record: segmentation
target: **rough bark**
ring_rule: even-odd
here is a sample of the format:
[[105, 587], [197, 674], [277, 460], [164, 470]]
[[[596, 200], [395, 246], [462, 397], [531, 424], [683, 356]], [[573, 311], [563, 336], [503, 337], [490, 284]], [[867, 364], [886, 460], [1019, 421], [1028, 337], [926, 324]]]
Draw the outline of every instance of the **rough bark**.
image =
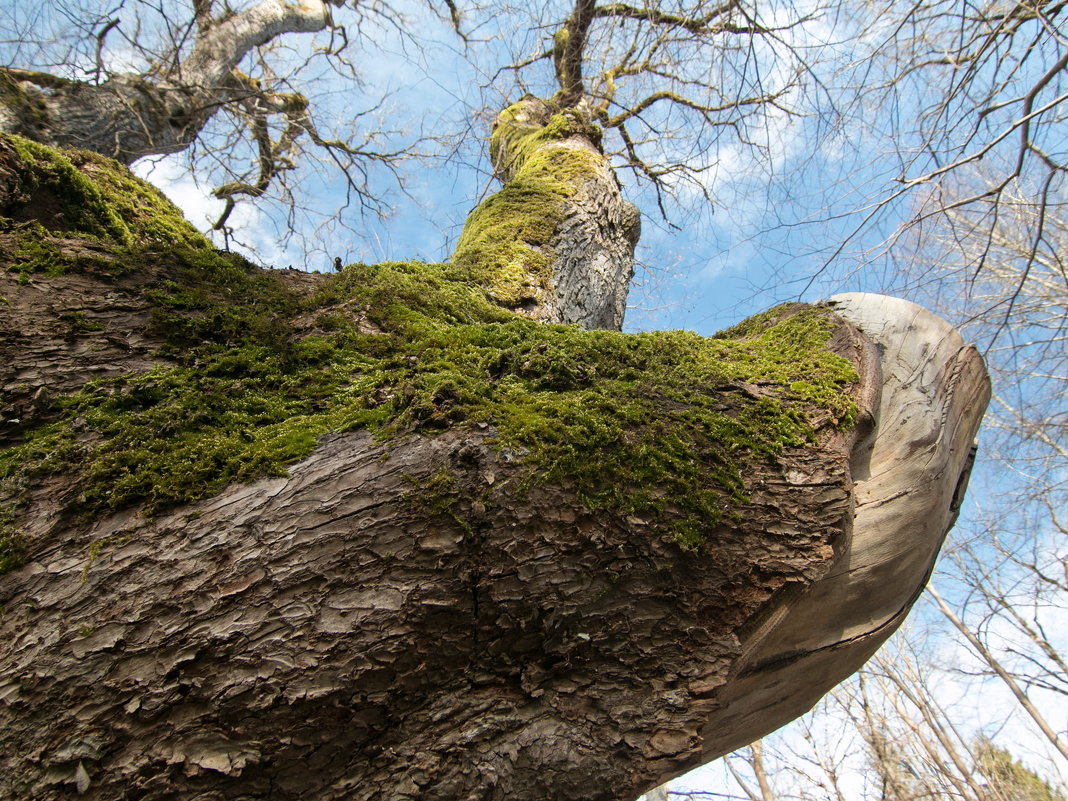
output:
[[[0, 796], [27, 799], [440, 799], [622, 801], [765, 733], [801, 712], [867, 657], [900, 620], [922, 585], [963, 490], [970, 447], [988, 391], [981, 361], [946, 324], [913, 305], [872, 295], [836, 298], [835, 334], [826, 346], [856, 365], [859, 425], [843, 431], [829, 415], [815, 416], [812, 442], [748, 464], [746, 495], [688, 551], [643, 518], [588, 508], [566, 482], [527, 485], [523, 455], [496, 447], [490, 426], [455, 425], [434, 436], [405, 432], [383, 442], [362, 431], [330, 434], [287, 475], [227, 486], [214, 497], [148, 516], [136, 508], [85, 518], [63, 475], [42, 475], [28, 485], [19, 517], [27, 547], [27, 563], [0, 577]], [[7, 442], [50, 413], [38, 393], [62, 392], [92, 377], [135, 372], [160, 359], [145, 290], [171, 278], [166, 254], [138, 253], [136, 273], [90, 267], [64, 275], [0, 273], [4, 314], [0, 354]], [[773, 387], [732, 384], [707, 389], [723, 408], [776, 391]], [[314, 291], [326, 277], [285, 274], [294, 290]], [[54, 242], [76, 261], [89, 240]], [[446, 497], [434, 487], [444, 468], [453, 482]], [[16, 245], [0, 240], [6, 267]]]
[[329, 19], [328, 6], [320, 0], [265, 0], [241, 12], [215, 19], [199, 14], [190, 52], [178, 54], [182, 43], [175, 43], [173, 63], [154, 74], [117, 74], [98, 84], [69, 80], [29, 70], [0, 68], [0, 132], [17, 134], [50, 145], [89, 150], [129, 164], [142, 156], [178, 152], [190, 145], [219, 107], [254, 95], [256, 90], [233, 71], [251, 50], [285, 33], [312, 32], [324, 29]]
[[[622, 798], [634, 796], [698, 753], [700, 726], [741, 647], [737, 631], [780, 587], [821, 575], [849, 508], [847, 457], [850, 438], [826, 427], [820, 449], [796, 448], [752, 480], [752, 500], [738, 511], [745, 522], [722, 526], [710, 548], [690, 555], [640, 522], [587, 511], [564, 486], [517, 491], [520, 465], [490, 446], [492, 431], [465, 430], [377, 443], [365, 434], [336, 435], [285, 477], [232, 487], [216, 498], [147, 520], [130, 511], [85, 524], [61, 506], [62, 480], [38, 486], [25, 537], [44, 546], [23, 569], [0, 579], [4, 640], [0, 689], [5, 791], [26, 799], [55, 797], [89, 781], [84, 797], [341, 798]], [[92, 316], [138, 312], [121, 285], [92, 301], [83, 291], [88, 279], [74, 278], [3, 288], [20, 328], [6, 333], [6, 388], [61, 375], [60, 385], [117, 368], [102, 336], [70, 336], [62, 315], [73, 307]], [[426, 506], [421, 490], [444, 465], [458, 478], [461, 503], [439, 515]], [[9, 335], [52, 342], [22, 351]], [[784, 516], [799, 530], [787, 539], [775, 531]], [[857, 347], [846, 329], [838, 347], [853, 355]], [[86, 363], [96, 341], [110, 357]], [[125, 369], [141, 366], [135, 345]]]
[[[929, 427], [953, 420], [934, 445], [955, 453], [920, 475], [892, 457], [906, 478], [889, 493], [900, 508], [866, 520], [867, 496], [885, 485], [853, 481], [890, 441], [910, 448], [885, 398], [875, 432], [854, 449], [852, 439], [824, 429], [820, 448], [792, 450], [748, 479], [752, 500], [696, 554], [652, 536], [641, 522], [587, 512], [563, 486], [514, 492], [516, 467], [489, 445], [490, 432], [456, 430], [434, 438], [410, 437], [384, 445], [363, 434], [333, 436], [286, 477], [232, 487], [216, 498], [147, 520], [130, 511], [84, 524], [58, 505], [61, 483], [38, 486], [29, 539], [49, 544], [24, 568], [0, 579], [4, 640], [0, 689], [5, 793], [22, 798], [54, 798], [83, 789], [84, 798], [397, 798], [624, 799], [759, 735], [801, 712], [866, 658], [897, 623], [923, 581], [949, 516], [983, 388], [973, 351], [948, 360], [937, 350], [916, 367], [931, 374], [935, 402], [919, 412], [924, 393], [908, 398], [909, 416]], [[85, 335], [24, 351], [8, 343], [9, 385], [51, 375], [80, 378], [88, 368], [84, 353], [109, 353], [106, 341]], [[67, 286], [3, 288], [34, 311], [34, 341], [64, 329], [59, 316], [68, 305], [100, 315], [134, 311], [117, 290], [97, 308], [78, 293], [82, 278]], [[461, 503], [442, 516], [422, 505], [419, 489], [444, 465], [460, 478]], [[865, 389], [874, 409], [881, 385], [900, 392], [900, 375], [867, 363]], [[862, 364], [873, 352], [850, 334], [838, 346]], [[137, 368], [132, 359], [97, 370]]]

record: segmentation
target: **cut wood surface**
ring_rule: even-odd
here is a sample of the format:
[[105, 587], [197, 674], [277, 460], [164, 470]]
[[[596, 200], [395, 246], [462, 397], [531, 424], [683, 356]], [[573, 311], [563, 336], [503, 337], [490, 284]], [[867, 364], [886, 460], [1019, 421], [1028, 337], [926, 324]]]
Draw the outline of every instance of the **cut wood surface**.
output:
[[[792, 449], [749, 480], [751, 498], [707, 547], [692, 555], [647, 534], [641, 522], [588, 512], [564, 487], [542, 487], [517, 497], [509, 488], [518, 468], [489, 444], [486, 432], [462, 430], [380, 444], [365, 434], [334, 435], [286, 476], [230, 487], [215, 497], [147, 520], [131, 510], [84, 525], [50, 503], [46, 485], [29, 536], [51, 542], [21, 569], [1, 578], [0, 708], [4, 795], [30, 800], [82, 793], [85, 798], [624, 799], [764, 734], [801, 713], [866, 659], [899, 623], [925, 581], [965, 480], [969, 452], [987, 392], [981, 360], [944, 323], [913, 304], [866, 294], [834, 299], [834, 310], [870, 336], [851, 339], [868, 414], [850, 437], [824, 432], [821, 447]], [[491, 504], [466, 503], [451, 517], [431, 514], [412, 500], [412, 490], [444, 465], [455, 471], [463, 498], [490, 497]]]
[[721, 708], [711, 715], [703, 731], [705, 758], [712, 759], [767, 734], [808, 710], [828, 689], [858, 669], [898, 627], [930, 577], [939, 548], [956, 518], [974, 456], [974, 439], [991, 393], [983, 359], [949, 324], [914, 303], [882, 295], [852, 293], [835, 296], [828, 302], [838, 314], [858, 327], [873, 342], [875, 359], [870, 368], [876, 392], [870, 399], [871, 427], [854, 445], [850, 463], [853, 491], [853, 515], [826, 575], [803, 589], [789, 590], [764, 613], [768, 617], [746, 642], [744, 656], [733, 666], [733, 677], [720, 694]]

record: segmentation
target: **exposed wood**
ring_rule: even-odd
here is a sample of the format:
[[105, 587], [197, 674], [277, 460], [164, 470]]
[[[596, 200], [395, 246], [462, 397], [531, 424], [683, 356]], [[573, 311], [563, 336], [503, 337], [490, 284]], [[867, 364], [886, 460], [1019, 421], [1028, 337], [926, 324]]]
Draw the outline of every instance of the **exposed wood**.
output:
[[879, 295], [854, 293], [835, 296], [830, 302], [836, 312], [862, 330], [874, 344], [871, 370], [881, 391], [871, 398], [871, 430], [856, 443], [851, 460], [854, 513], [845, 537], [836, 543], [836, 557], [825, 576], [802, 590], [788, 589], [746, 643], [744, 657], [733, 666], [732, 679], [719, 695], [721, 707], [705, 725], [702, 761], [720, 756], [777, 728], [811, 708], [824, 692], [860, 667], [902, 622], [929, 577], [940, 546], [956, 518], [970, 470], [974, 438], [991, 393], [982, 357], [947, 323], [914, 303]]

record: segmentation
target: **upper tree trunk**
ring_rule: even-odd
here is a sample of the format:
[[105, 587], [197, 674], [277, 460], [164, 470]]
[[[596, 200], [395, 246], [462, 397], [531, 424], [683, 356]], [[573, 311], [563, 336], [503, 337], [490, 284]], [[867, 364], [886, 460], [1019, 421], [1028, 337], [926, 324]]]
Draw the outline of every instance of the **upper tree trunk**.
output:
[[470, 216], [453, 255], [454, 263], [469, 269], [474, 280], [490, 286], [491, 296], [506, 307], [539, 321], [577, 324], [585, 328], [621, 328], [633, 265], [634, 249], [640, 234], [640, 218], [637, 208], [622, 198], [618, 181], [600, 146], [600, 130], [582, 106], [559, 109], [530, 95], [497, 115], [491, 139], [491, 156], [496, 175], [506, 184], [502, 190], [482, 203]]
[[[729, 418], [766, 436], [783, 436], [777, 403], [805, 390], [775, 377], [789, 368], [789, 348], [759, 381], [723, 375], [696, 399], [677, 390], [711, 342], [664, 338], [681, 356], [668, 375], [615, 374], [611, 363], [570, 364], [560, 341], [624, 357], [648, 339], [532, 325], [469, 301], [449, 306], [449, 281], [463, 274], [499, 301], [536, 317], [614, 326], [620, 313], [620, 242], [633, 244], [635, 231], [602, 175], [595, 144], [566, 116], [542, 139], [545, 126], [497, 139], [496, 160], [507, 187], [458, 247], [458, 264], [376, 296], [341, 294], [335, 279], [291, 274], [264, 276], [306, 299], [261, 332], [200, 333], [196, 363], [207, 391], [225, 361], [248, 338], [286, 348], [351, 321], [346, 359], [322, 368], [353, 375], [343, 392], [354, 393], [379, 350], [408, 336], [426, 341], [394, 361], [367, 403], [411, 409], [421, 385], [402, 379], [459, 340], [470, 350], [484, 337], [543, 337], [541, 345], [501, 353], [474, 373], [437, 386], [411, 426], [382, 439], [360, 430], [330, 433], [285, 475], [227, 486], [211, 497], [150, 515], [135, 507], [84, 516], [86, 477], [40, 471], [4, 488], [16, 495], [26, 563], [0, 579], [0, 796], [24, 799], [248, 799], [625, 801], [675, 775], [750, 741], [800, 713], [868, 656], [899, 622], [925, 580], [966, 482], [969, 450], [989, 390], [980, 358], [947, 324], [911, 304], [862, 294], [835, 299], [829, 349], [853, 363], [857, 425], [846, 428], [815, 396], [795, 408], [809, 433], [770, 458], [753, 443], [735, 443], [745, 485], [684, 549], [655, 513], [626, 513], [593, 495], [582, 474], [536, 463], [537, 452], [496, 440], [523, 413], [512, 388], [532, 383], [537, 403], [594, 403], [598, 385], [617, 380], [655, 406], [651, 420], [627, 419], [618, 438], [576, 456], [617, 476], [616, 453], [631, 454], [636, 477], [683, 433], [672, 421], [711, 426], [701, 441], [716, 455]], [[18, 233], [0, 236], [2, 263], [23, 266], [25, 281], [0, 271], [0, 296], [6, 299], [0, 353], [5, 447], [54, 422], [73, 428], [74, 441], [95, 444], [106, 430], [47, 402], [91, 379], [182, 363], [163, 319], [199, 332], [205, 315], [195, 300], [210, 289], [244, 309], [232, 282], [215, 286], [205, 251], [134, 252], [69, 233], [42, 237], [70, 265], [66, 275], [30, 271]], [[549, 239], [494, 240], [506, 258], [476, 258], [479, 232], [493, 241], [521, 193], [551, 202]], [[17, 156], [0, 148], [0, 213], [17, 222], [43, 206], [20, 195]], [[491, 421], [463, 419], [466, 379], [506, 400]], [[662, 519], [678, 519], [689, 499], [633, 480], [621, 489], [663, 500]], [[806, 310], [798, 304], [729, 335], [746, 341]], [[115, 384], [119, 413], [157, 404]], [[445, 322], [429, 329], [413, 317], [429, 294]], [[566, 240], [569, 219], [593, 250]], [[585, 210], [577, 208], [591, 182], [602, 190]], [[401, 303], [412, 307], [383, 317], [382, 307]], [[679, 461], [680, 474], [710, 467]]]

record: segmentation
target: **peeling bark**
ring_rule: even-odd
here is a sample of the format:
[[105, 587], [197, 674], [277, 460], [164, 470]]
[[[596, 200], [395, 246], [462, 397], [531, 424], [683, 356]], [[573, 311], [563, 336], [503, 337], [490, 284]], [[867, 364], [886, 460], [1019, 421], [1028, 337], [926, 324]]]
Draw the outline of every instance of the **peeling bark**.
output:
[[[79, 764], [89, 777], [88, 798], [116, 798], [138, 790], [155, 799], [212, 791], [214, 797], [339, 798], [630, 798], [696, 753], [699, 729], [740, 646], [734, 630], [780, 586], [820, 572], [847, 505], [843, 464], [832, 470], [821, 504], [802, 511], [811, 490], [773, 470], [746, 517], [769, 523], [769, 508], [796, 508], [806, 533], [791, 544], [726, 528], [710, 551], [691, 557], [634, 524], [583, 512], [576, 500], [561, 489], [532, 492], [524, 503], [509, 490], [515, 468], [501, 462], [481, 436], [460, 432], [380, 446], [363, 434], [334, 437], [284, 479], [260, 481], [148, 523], [129, 514], [110, 517], [86, 529], [51, 530], [49, 551], [4, 581], [3, 740], [8, 791], [24, 798], [46, 798], [75, 781]], [[461, 464], [461, 494], [483, 496], [493, 475], [486, 511], [464, 505], [454, 511], [465, 523], [426, 515], [412, 489], [442, 466]], [[92, 561], [91, 543], [108, 543]]]
[[[22, 569], [0, 578], [0, 709], [3, 794], [21, 798], [250, 798], [626, 799], [755, 737], [801, 712], [866, 657], [897, 623], [923, 581], [945, 525], [985, 389], [980, 362], [929, 315], [908, 304], [905, 311], [923, 322], [906, 336], [874, 330], [876, 347], [845, 321], [832, 347], [858, 364], [868, 424], [846, 434], [822, 427], [818, 447], [792, 449], [748, 478], [751, 500], [697, 552], [686, 553], [639, 521], [586, 511], [566, 487], [518, 488], [519, 464], [491, 446], [492, 431], [462, 430], [379, 443], [362, 433], [332, 436], [286, 477], [231, 487], [212, 499], [147, 520], [131, 510], [84, 524], [60, 506], [61, 484], [48, 479], [35, 489], [30, 540], [48, 544]], [[33, 318], [35, 350], [7, 349], [8, 381], [81, 381], [98, 352], [97, 369], [136, 368], [143, 348], [134, 344], [125, 364], [103, 334], [63, 335], [60, 314], [72, 307], [138, 328], [136, 301], [124, 301], [121, 285], [94, 296], [85, 277], [56, 279], [46, 297], [37, 286], [4, 286], [23, 322]], [[920, 458], [921, 474], [902, 453], [901, 418], [933, 433], [942, 461]], [[421, 489], [444, 466], [456, 478], [456, 502], [441, 513]], [[885, 503], [907, 504], [885, 514], [866, 465], [884, 462], [899, 474]], [[847, 299], [838, 305], [867, 331], [880, 326]], [[894, 320], [903, 307], [880, 300]]]

